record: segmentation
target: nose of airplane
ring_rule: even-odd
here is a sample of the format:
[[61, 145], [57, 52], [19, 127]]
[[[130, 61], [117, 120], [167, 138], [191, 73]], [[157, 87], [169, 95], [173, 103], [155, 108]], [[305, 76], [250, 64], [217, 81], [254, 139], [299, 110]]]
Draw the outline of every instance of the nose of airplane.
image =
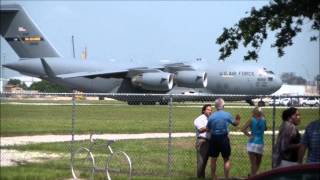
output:
[[281, 79], [280, 78], [276, 76], [275, 78], [274, 85], [274, 89], [276, 90], [280, 89], [283, 83]]

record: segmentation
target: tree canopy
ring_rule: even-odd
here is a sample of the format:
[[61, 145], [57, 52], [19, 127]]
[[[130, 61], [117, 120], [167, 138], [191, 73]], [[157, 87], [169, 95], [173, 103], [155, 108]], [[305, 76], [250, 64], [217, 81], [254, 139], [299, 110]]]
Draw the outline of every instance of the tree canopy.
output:
[[[284, 48], [293, 44], [292, 38], [296, 36], [301, 30], [303, 23], [307, 20], [311, 21], [311, 29], [318, 32], [320, 28], [320, 0], [275, 0], [258, 10], [253, 7], [250, 12], [250, 16], [240, 19], [239, 22], [230, 28], [224, 28], [222, 34], [217, 38], [216, 43], [222, 46], [219, 50], [220, 54], [219, 60], [224, 60], [231, 55], [233, 50], [237, 50], [241, 41], [244, 47], [251, 46], [251, 48], [244, 57], [244, 60], [258, 60], [258, 52], [262, 44], [268, 35], [267, 30], [277, 31], [275, 36], [276, 40], [271, 46], [277, 48], [278, 57], [284, 56]], [[312, 35], [309, 40], [316, 41], [318, 37]]]
[[62, 86], [48, 82], [48, 81], [43, 80], [39, 82], [35, 82], [30, 86], [30, 90], [36, 90], [40, 92], [55, 93], [60, 93], [69, 92], [70, 90]]
[[281, 78], [282, 82], [289, 84], [300, 85], [305, 85], [307, 81], [303, 77], [299, 76], [298, 77], [295, 73], [291, 72], [287, 72], [289, 73], [283, 73], [280, 78]]
[[27, 89], [27, 87], [25, 83], [18, 79], [10, 79], [7, 84], [12, 85], [18, 86], [19, 87], [23, 89]]

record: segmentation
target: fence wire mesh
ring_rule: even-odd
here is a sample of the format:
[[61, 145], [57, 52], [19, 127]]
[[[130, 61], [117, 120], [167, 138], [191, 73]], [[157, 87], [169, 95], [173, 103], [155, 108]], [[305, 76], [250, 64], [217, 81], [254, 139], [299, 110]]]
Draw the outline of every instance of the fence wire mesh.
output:
[[[114, 151], [122, 151], [128, 154], [132, 163], [132, 173], [133, 179], [159, 177], [181, 178], [182, 177], [191, 178], [196, 176], [196, 170], [195, 129], [193, 123], [194, 119], [200, 115], [202, 106], [209, 103], [214, 106], [214, 101], [218, 96], [226, 100], [225, 109], [233, 115], [240, 114], [241, 118], [240, 125], [236, 127], [231, 126], [229, 135], [232, 151], [230, 160], [232, 164], [231, 177], [247, 177], [250, 171], [250, 164], [246, 149], [247, 137], [239, 130], [251, 116], [254, 106], [250, 106], [248, 103], [261, 105], [267, 122], [267, 130], [264, 138], [265, 148], [261, 166], [259, 172], [266, 171], [272, 169], [272, 162], [271, 158], [274, 139], [281, 123], [281, 113], [289, 106], [295, 106], [300, 110], [301, 118], [301, 123], [298, 128], [303, 131], [308, 123], [315, 119], [319, 119], [320, 111], [319, 107], [319, 97], [295, 96], [277, 97], [273, 96], [195, 95], [142, 94], [64, 93], [35, 93], [29, 94], [1, 93], [1, 157], [9, 155], [2, 152], [17, 151], [26, 152], [20, 160], [13, 159], [12, 162], [19, 162], [15, 166], [23, 164], [37, 168], [48, 168], [44, 171], [55, 171], [48, 179], [72, 178], [70, 167], [72, 163], [72, 155], [81, 147], [90, 148], [90, 134], [94, 134], [95, 143], [91, 150], [97, 168], [94, 174], [94, 179], [106, 179], [105, 169], [110, 152], [106, 146], [106, 141], [112, 139], [116, 140], [111, 146]], [[6, 166], [1, 158], [1, 179], [9, 179], [11, 169]], [[217, 175], [223, 177], [223, 159], [219, 157], [217, 167]], [[31, 156], [30, 152], [45, 154], [29, 160]], [[207, 162], [206, 176], [210, 178], [210, 161]], [[313, 104], [307, 104], [307, 98], [314, 98], [318, 101]], [[33, 179], [42, 179], [37, 176], [46, 176], [41, 174], [34, 175]], [[89, 178], [89, 173], [85, 173], [84, 178]], [[116, 178], [123, 178], [123, 174], [119, 174]], [[28, 140], [22, 140], [24, 135]]]

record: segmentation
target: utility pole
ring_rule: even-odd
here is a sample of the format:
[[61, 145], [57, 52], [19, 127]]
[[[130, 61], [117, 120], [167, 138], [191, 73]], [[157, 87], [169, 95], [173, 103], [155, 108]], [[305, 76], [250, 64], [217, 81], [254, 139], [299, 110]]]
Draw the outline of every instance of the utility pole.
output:
[[1, 74], [0, 76], [1, 80], [0, 84], [1, 83], [0, 85], [1, 87], [0, 91], [2, 94], [4, 87], [3, 88], [4, 84], [3, 70], [3, 66], [2, 65], [4, 64], [5, 58], [5, 53], [3, 53], [3, 57], [4, 58], [0, 59], [0, 64], [1, 68], [0, 66], [1, 70], [0, 68]]
[[72, 42], [73, 56], [74, 60], [75, 58], [75, 53], [74, 40], [74, 36], [72, 34]]

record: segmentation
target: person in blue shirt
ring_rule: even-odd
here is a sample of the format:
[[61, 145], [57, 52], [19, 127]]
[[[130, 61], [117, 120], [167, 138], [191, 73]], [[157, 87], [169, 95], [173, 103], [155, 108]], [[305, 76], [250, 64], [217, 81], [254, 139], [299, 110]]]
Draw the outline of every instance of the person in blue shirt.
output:
[[221, 152], [224, 162], [224, 174], [226, 179], [230, 178], [229, 177], [229, 173], [231, 166], [231, 164], [229, 158], [231, 154], [231, 149], [228, 134], [229, 130], [228, 129], [228, 125], [231, 124], [235, 126], [239, 125], [240, 119], [240, 115], [237, 115], [235, 120], [229, 112], [225, 112], [224, 109], [224, 100], [221, 98], [219, 98], [215, 100], [215, 108], [218, 110], [210, 116], [208, 120], [207, 127], [209, 131], [211, 134], [211, 138], [209, 148], [209, 155], [211, 158], [211, 167], [212, 177], [213, 179], [217, 179], [215, 172], [216, 172], [216, 162], [219, 155]]
[[299, 163], [302, 163], [303, 159], [306, 150], [307, 148], [308, 152], [306, 162], [309, 163], [320, 163], [320, 119], [313, 121], [306, 127], [305, 132], [302, 139], [301, 140], [301, 146], [299, 152]]
[[[247, 150], [249, 157], [251, 165], [251, 172], [250, 176], [255, 175], [256, 175], [257, 172], [261, 163], [262, 155], [263, 155], [264, 143], [264, 132], [267, 128], [266, 124], [266, 120], [264, 118], [263, 113], [261, 107], [255, 107], [252, 112], [252, 118], [249, 119], [242, 128], [241, 130], [245, 135], [249, 137], [249, 140], [247, 144]], [[247, 132], [250, 127], [251, 133]]]

